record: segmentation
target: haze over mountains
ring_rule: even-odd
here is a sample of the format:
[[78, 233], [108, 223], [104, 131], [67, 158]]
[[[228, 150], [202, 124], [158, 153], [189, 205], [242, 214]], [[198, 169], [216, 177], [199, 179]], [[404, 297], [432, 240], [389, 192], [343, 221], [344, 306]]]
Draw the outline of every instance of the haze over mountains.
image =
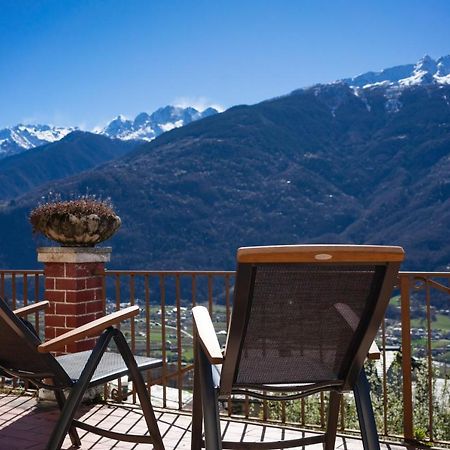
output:
[[447, 235], [450, 225], [450, 84], [446, 57], [431, 64], [429, 57], [402, 69], [395, 68], [329, 84], [300, 89], [288, 95], [249, 106], [236, 106], [226, 111], [169, 131], [148, 143], [141, 144], [115, 159], [60, 181], [34, 187], [24, 195], [9, 200], [0, 210], [0, 258], [7, 267], [37, 267], [35, 250], [37, 243], [32, 240], [26, 214], [51, 190], [66, 195], [89, 192], [111, 197], [124, 225], [109, 243], [114, 247], [111, 267], [159, 269], [233, 269], [236, 247], [248, 245], [324, 242], [391, 244], [403, 245], [407, 253], [406, 268], [420, 270], [444, 269], [450, 264], [450, 245]]
[[[128, 119], [121, 115], [112, 120], [105, 127], [95, 128], [92, 132], [112, 138], [116, 138], [124, 140], [135, 140], [150, 141], [164, 132], [191, 122], [218, 113], [215, 108], [210, 107], [200, 111], [192, 107], [169, 106], [161, 107], [150, 115], [144, 112], [137, 115], [134, 120]], [[28, 125], [20, 124], [13, 127], [0, 130], [0, 159], [33, 148], [58, 141], [68, 134], [79, 129], [75, 127], [58, 127], [50, 125]]]

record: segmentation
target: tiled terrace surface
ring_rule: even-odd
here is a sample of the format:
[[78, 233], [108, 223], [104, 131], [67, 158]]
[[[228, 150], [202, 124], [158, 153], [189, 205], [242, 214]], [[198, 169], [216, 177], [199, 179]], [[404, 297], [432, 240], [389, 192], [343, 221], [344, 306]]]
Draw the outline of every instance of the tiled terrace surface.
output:
[[[59, 413], [56, 407], [46, 402], [37, 403], [35, 398], [28, 396], [19, 396], [11, 394], [0, 394], [0, 450], [44, 450], [49, 435]], [[144, 421], [138, 407], [134, 406], [120, 407], [114, 404], [102, 405], [97, 404], [83, 406], [80, 417], [91, 424], [100, 425], [105, 428], [136, 433], [145, 433], [146, 429]], [[191, 419], [189, 414], [175, 411], [156, 408], [158, 422], [164, 441], [167, 450], [184, 449], [190, 449], [190, 434]], [[272, 426], [258, 425], [237, 421], [223, 420], [222, 427], [226, 439], [247, 441], [262, 440], [268, 441], [288, 438], [300, 437], [305, 434], [300, 431]], [[95, 449], [100, 450], [151, 449], [151, 445], [119, 442], [97, 436], [80, 430], [80, 435], [82, 442], [81, 450]], [[351, 438], [343, 438], [337, 437], [336, 448], [348, 450], [358, 450], [363, 448], [360, 440]], [[397, 445], [383, 444], [381, 450], [402, 450], [405, 448]], [[63, 450], [73, 450], [69, 438], [65, 439]], [[306, 447], [312, 450], [323, 449], [321, 444], [317, 444]]]

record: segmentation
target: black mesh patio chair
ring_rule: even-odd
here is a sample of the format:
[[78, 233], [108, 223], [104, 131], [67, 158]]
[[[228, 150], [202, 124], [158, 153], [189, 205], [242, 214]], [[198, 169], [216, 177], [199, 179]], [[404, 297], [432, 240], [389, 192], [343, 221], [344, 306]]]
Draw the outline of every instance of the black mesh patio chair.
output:
[[[50, 437], [46, 449], [51, 450], [60, 449], [68, 432], [74, 446], [78, 448], [81, 444], [76, 428], [118, 440], [153, 444], [154, 448], [160, 450], [164, 448], [154, 413], [141, 371], [160, 367], [163, 362], [159, 359], [134, 356], [120, 330], [113, 326], [138, 314], [140, 307], [134, 306], [118, 311], [79, 327], [49, 341], [42, 343], [30, 325], [21, 318], [47, 307], [49, 303], [45, 301], [12, 311], [4, 300], [0, 298], [0, 369], [11, 376], [29, 381], [38, 387], [49, 389], [54, 392], [61, 413]], [[134, 384], [148, 429], [149, 435], [136, 435], [120, 433], [93, 426], [75, 419], [75, 413], [82, 400], [84, 394], [88, 388], [101, 385], [128, 374]], [[100, 335], [93, 351], [86, 351], [54, 357], [50, 352], [59, 351], [66, 345], [86, 338]], [[114, 353], [106, 350], [113, 339], [120, 353]], [[70, 387], [67, 399], [62, 391]]]
[[[401, 247], [341, 245], [294, 245], [290, 246], [256, 247], [240, 248], [237, 254], [237, 267], [232, 314], [225, 351], [221, 351], [212, 322], [206, 308], [199, 306], [192, 308], [196, 332], [192, 446], [193, 450], [205, 447], [209, 450], [228, 448], [244, 449], [297, 447], [322, 442], [326, 450], [334, 449], [340, 403], [343, 392], [354, 391], [364, 449], [379, 450], [378, 436], [363, 365], [384, 315], [404, 253]], [[293, 400], [323, 391], [329, 391], [329, 403], [326, 433], [320, 435], [287, 441], [267, 442], [222, 442], [219, 418], [219, 402], [234, 393], [269, 400]]]

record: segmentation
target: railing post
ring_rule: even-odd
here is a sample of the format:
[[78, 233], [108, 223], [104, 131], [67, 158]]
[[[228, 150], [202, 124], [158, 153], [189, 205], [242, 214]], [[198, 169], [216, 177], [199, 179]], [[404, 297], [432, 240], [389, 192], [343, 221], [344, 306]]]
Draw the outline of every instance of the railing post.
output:
[[411, 440], [414, 438], [413, 431], [413, 416], [412, 393], [412, 381], [411, 374], [412, 370], [411, 363], [411, 348], [410, 315], [410, 277], [407, 275], [400, 275], [401, 310], [402, 342], [402, 363], [403, 397], [404, 411], [403, 430], [405, 440]]

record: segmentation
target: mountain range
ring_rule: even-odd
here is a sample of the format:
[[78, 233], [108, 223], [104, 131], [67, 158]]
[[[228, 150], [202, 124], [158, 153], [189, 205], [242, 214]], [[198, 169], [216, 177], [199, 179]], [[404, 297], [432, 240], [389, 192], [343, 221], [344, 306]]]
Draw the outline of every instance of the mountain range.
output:
[[45, 125], [26, 125], [21, 124], [8, 128], [0, 129], [0, 158], [7, 157], [38, 146], [58, 141], [71, 132], [75, 130], [75, 128], [68, 128]]
[[[200, 111], [192, 107], [169, 106], [160, 108], [151, 114], [143, 112], [137, 115], [135, 119], [128, 119], [121, 115], [112, 120], [104, 127], [97, 127], [91, 132], [115, 139], [150, 141], [164, 132], [214, 114], [218, 112], [215, 108], [210, 107]], [[0, 159], [40, 146], [58, 141], [70, 133], [79, 129], [75, 127], [58, 127], [50, 125], [28, 125], [21, 124], [8, 128], [0, 129]]]
[[450, 55], [444, 56], [435, 60], [428, 55], [426, 55], [415, 64], [409, 64], [397, 66], [377, 72], [368, 72], [355, 77], [341, 80], [349, 85], [360, 88], [368, 88], [381, 85], [388, 87], [397, 87], [401, 88], [416, 85], [445, 84], [450, 84]]
[[[217, 109], [210, 107], [200, 111], [192, 107], [169, 106], [160, 108], [151, 114], [144, 112], [139, 114], [133, 119], [129, 119], [122, 115], [117, 116], [103, 127], [96, 127], [92, 132], [114, 138], [125, 140], [136, 140], [151, 141], [162, 133], [217, 113]], [[433, 84], [450, 84], [450, 55], [439, 58], [436, 60], [426, 55], [415, 64], [408, 64], [397, 66], [377, 72], [369, 72], [339, 81], [347, 84], [358, 90], [375, 87], [381, 84], [385, 87], [395, 96], [395, 92], [407, 86]], [[77, 127], [60, 127], [49, 125], [29, 125], [20, 124], [0, 130], [0, 159], [42, 145], [58, 141], [71, 132], [78, 129]]]
[[[450, 87], [444, 71], [446, 58], [439, 58], [438, 68], [428, 76], [422, 74], [430, 58], [426, 57], [407, 69], [387, 70], [359, 77], [297, 90], [287, 95], [249, 106], [242, 105], [164, 133], [152, 141], [136, 145], [121, 155], [69, 177], [37, 185], [25, 193], [7, 201], [0, 208], [0, 258], [6, 267], [37, 267], [35, 248], [46, 241], [34, 242], [27, 219], [30, 210], [51, 192], [58, 192], [67, 197], [74, 193], [89, 192], [111, 198], [122, 220], [123, 226], [109, 244], [113, 247], [111, 267], [135, 269], [233, 269], [236, 247], [247, 245], [302, 243], [350, 243], [395, 244], [404, 246], [407, 257], [404, 269], [427, 270], [450, 268], [450, 244], [446, 236], [450, 223]], [[101, 137], [86, 133], [82, 138], [88, 141]], [[48, 146], [64, 145], [69, 137]], [[416, 80], [410, 83], [400, 82], [412, 77]]]

